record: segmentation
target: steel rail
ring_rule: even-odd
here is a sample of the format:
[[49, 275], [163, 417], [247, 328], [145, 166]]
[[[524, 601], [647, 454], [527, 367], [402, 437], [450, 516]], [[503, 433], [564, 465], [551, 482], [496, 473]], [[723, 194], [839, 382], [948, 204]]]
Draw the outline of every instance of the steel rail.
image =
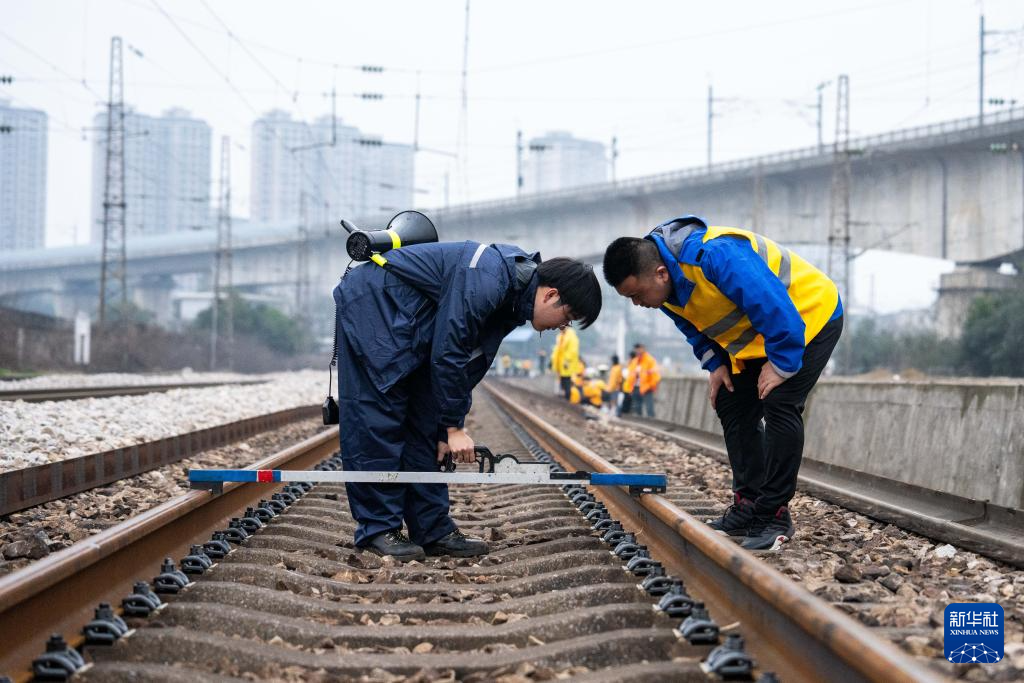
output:
[[[190, 491], [0, 579], [0, 675], [30, 670], [32, 660], [41, 653], [47, 637], [52, 633], [61, 633], [69, 643], [76, 644], [81, 627], [89, 621], [97, 604], [105, 601], [117, 606], [122, 598], [130, 593], [133, 581], [153, 578], [163, 557], [179, 558], [185, 555], [191, 544], [204, 542], [213, 531], [223, 528], [230, 517], [280, 488], [283, 484], [250, 485], [226, 484], [222, 494], [215, 496], [206, 491]], [[251, 465], [253, 469], [308, 468], [337, 451], [337, 429], [329, 429]]]
[[264, 383], [264, 380], [242, 380], [225, 382], [201, 382], [166, 384], [98, 386], [59, 388], [19, 389], [8, 389], [0, 390], [0, 401], [14, 401], [19, 400], [29, 402], [57, 401], [107, 397], [125, 395], [134, 395], [165, 392], [176, 389], [205, 388], [221, 386], [250, 385]]
[[298, 420], [319, 415], [318, 406], [305, 406], [275, 412], [156, 440], [55, 462], [0, 473], [0, 515], [8, 514], [132, 476], [194, 456], [205, 450], [221, 447], [231, 443]]
[[[645, 495], [634, 499], [621, 487], [592, 492], [627, 529], [635, 529], [639, 540], [648, 546], [653, 556], [664, 564], [668, 572], [681, 576], [708, 605], [719, 620], [738, 621], [749, 646], [762, 665], [779, 672], [784, 680], [819, 681], [823, 680], [905, 682], [938, 681], [943, 679], [850, 617], [839, 612], [751, 554], [716, 533], [660, 495]], [[623, 471], [485, 382], [486, 391], [538, 441], [568, 468], [614, 473]]]

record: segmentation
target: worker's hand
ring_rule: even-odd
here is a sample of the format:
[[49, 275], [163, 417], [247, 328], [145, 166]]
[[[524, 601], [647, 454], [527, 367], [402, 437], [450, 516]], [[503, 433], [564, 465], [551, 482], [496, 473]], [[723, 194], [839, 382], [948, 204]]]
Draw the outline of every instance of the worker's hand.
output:
[[765, 399], [773, 389], [782, 384], [785, 380], [775, 369], [771, 362], [765, 362], [761, 370], [758, 381], [758, 395], [761, 400]]
[[448, 428], [448, 446], [452, 453], [455, 462], [470, 464], [475, 462], [474, 442], [464, 429], [454, 428]]
[[439, 464], [443, 461], [446, 454], [450, 452], [448, 444], [442, 441], [438, 441], [437, 446], [437, 461]]
[[734, 392], [734, 387], [731, 379], [730, 366], [723, 364], [710, 373], [709, 378], [709, 399], [712, 407], [715, 408], [718, 394], [723, 384], [729, 392]]

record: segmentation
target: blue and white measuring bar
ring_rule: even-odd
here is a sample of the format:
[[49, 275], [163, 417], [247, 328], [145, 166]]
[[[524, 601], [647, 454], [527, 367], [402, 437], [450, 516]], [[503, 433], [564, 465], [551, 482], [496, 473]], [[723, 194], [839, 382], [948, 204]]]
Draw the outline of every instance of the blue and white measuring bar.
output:
[[442, 484], [523, 484], [562, 485], [576, 483], [595, 486], [627, 486], [634, 490], [665, 491], [668, 479], [665, 474], [642, 473], [550, 472], [546, 465], [538, 465], [529, 469], [523, 468], [519, 471], [493, 472], [419, 472], [284, 470], [226, 469], [190, 469], [188, 475], [192, 488], [210, 488], [210, 484], [222, 484], [231, 482], [248, 483], [305, 482], [375, 483]]

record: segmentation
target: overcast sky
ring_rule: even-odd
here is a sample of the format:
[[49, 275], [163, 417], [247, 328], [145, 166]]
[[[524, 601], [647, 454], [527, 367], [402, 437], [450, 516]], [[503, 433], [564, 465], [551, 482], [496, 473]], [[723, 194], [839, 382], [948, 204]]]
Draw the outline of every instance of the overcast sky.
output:
[[[427, 207], [442, 205], [445, 172], [451, 173], [451, 202], [509, 196], [515, 189], [515, 134], [520, 128], [527, 138], [554, 129], [605, 142], [619, 137], [618, 177], [622, 178], [699, 165], [705, 160], [707, 86], [713, 83], [716, 102], [714, 157], [719, 161], [816, 144], [815, 87], [845, 72], [850, 78], [852, 131], [857, 136], [977, 114], [978, 14], [984, 11], [989, 29], [1008, 32], [990, 36], [986, 90], [990, 97], [1019, 98], [1024, 78], [1024, 3], [1019, 0], [881, 0], [686, 2], [555, 0], [473, 1], [469, 15], [467, 117], [462, 116], [461, 93], [466, 3], [462, 0], [353, 2], [241, 0], [0, 0], [0, 71], [17, 79], [0, 90], [14, 105], [43, 109], [50, 115], [47, 244], [85, 242], [88, 232], [93, 116], [107, 96], [110, 36], [124, 38], [125, 102], [147, 115], [180, 106], [212, 125], [214, 155], [221, 135], [232, 136], [234, 213], [246, 217], [249, 207], [249, 149], [252, 120], [274, 107], [306, 120], [330, 113], [330, 88], [339, 92], [338, 112], [345, 122], [393, 142], [413, 142], [416, 92], [421, 91], [420, 145], [442, 152], [464, 151], [461, 163], [444, 154], [422, 151], [417, 158], [417, 204]], [[875, 274], [876, 303], [883, 309], [928, 303], [938, 270], [951, 265], [912, 259], [890, 286], [888, 257], [869, 254], [860, 259], [856, 295], [868, 304], [867, 278]], [[825, 87], [825, 139], [833, 138], [835, 89]], [[895, 301], [880, 294], [891, 287], [906, 292]], [[365, 92], [384, 94], [379, 102], [358, 99]], [[361, 65], [384, 66], [383, 73], [363, 73]]]

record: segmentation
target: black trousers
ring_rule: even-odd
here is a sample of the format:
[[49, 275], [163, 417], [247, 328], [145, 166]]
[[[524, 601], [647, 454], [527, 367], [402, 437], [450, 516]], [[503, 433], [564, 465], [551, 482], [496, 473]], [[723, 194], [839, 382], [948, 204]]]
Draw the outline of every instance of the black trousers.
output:
[[560, 387], [564, 397], [567, 402], [571, 399], [572, 379], [571, 377], [564, 376], [560, 378]]
[[755, 514], [772, 516], [780, 506], [787, 505], [795, 492], [804, 441], [804, 427], [802, 415], [807, 397], [826, 365], [841, 335], [844, 319], [840, 317], [827, 323], [805, 348], [802, 367], [797, 373], [778, 386], [763, 400], [758, 398], [757, 383], [761, 369], [767, 359], [744, 361], [745, 368], [739, 373], [731, 375], [734, 391], [730, 393], [723, 385], [717, 396], [715, 409], [722, 424], [733, 477], [733, 492], [755, 502]]

